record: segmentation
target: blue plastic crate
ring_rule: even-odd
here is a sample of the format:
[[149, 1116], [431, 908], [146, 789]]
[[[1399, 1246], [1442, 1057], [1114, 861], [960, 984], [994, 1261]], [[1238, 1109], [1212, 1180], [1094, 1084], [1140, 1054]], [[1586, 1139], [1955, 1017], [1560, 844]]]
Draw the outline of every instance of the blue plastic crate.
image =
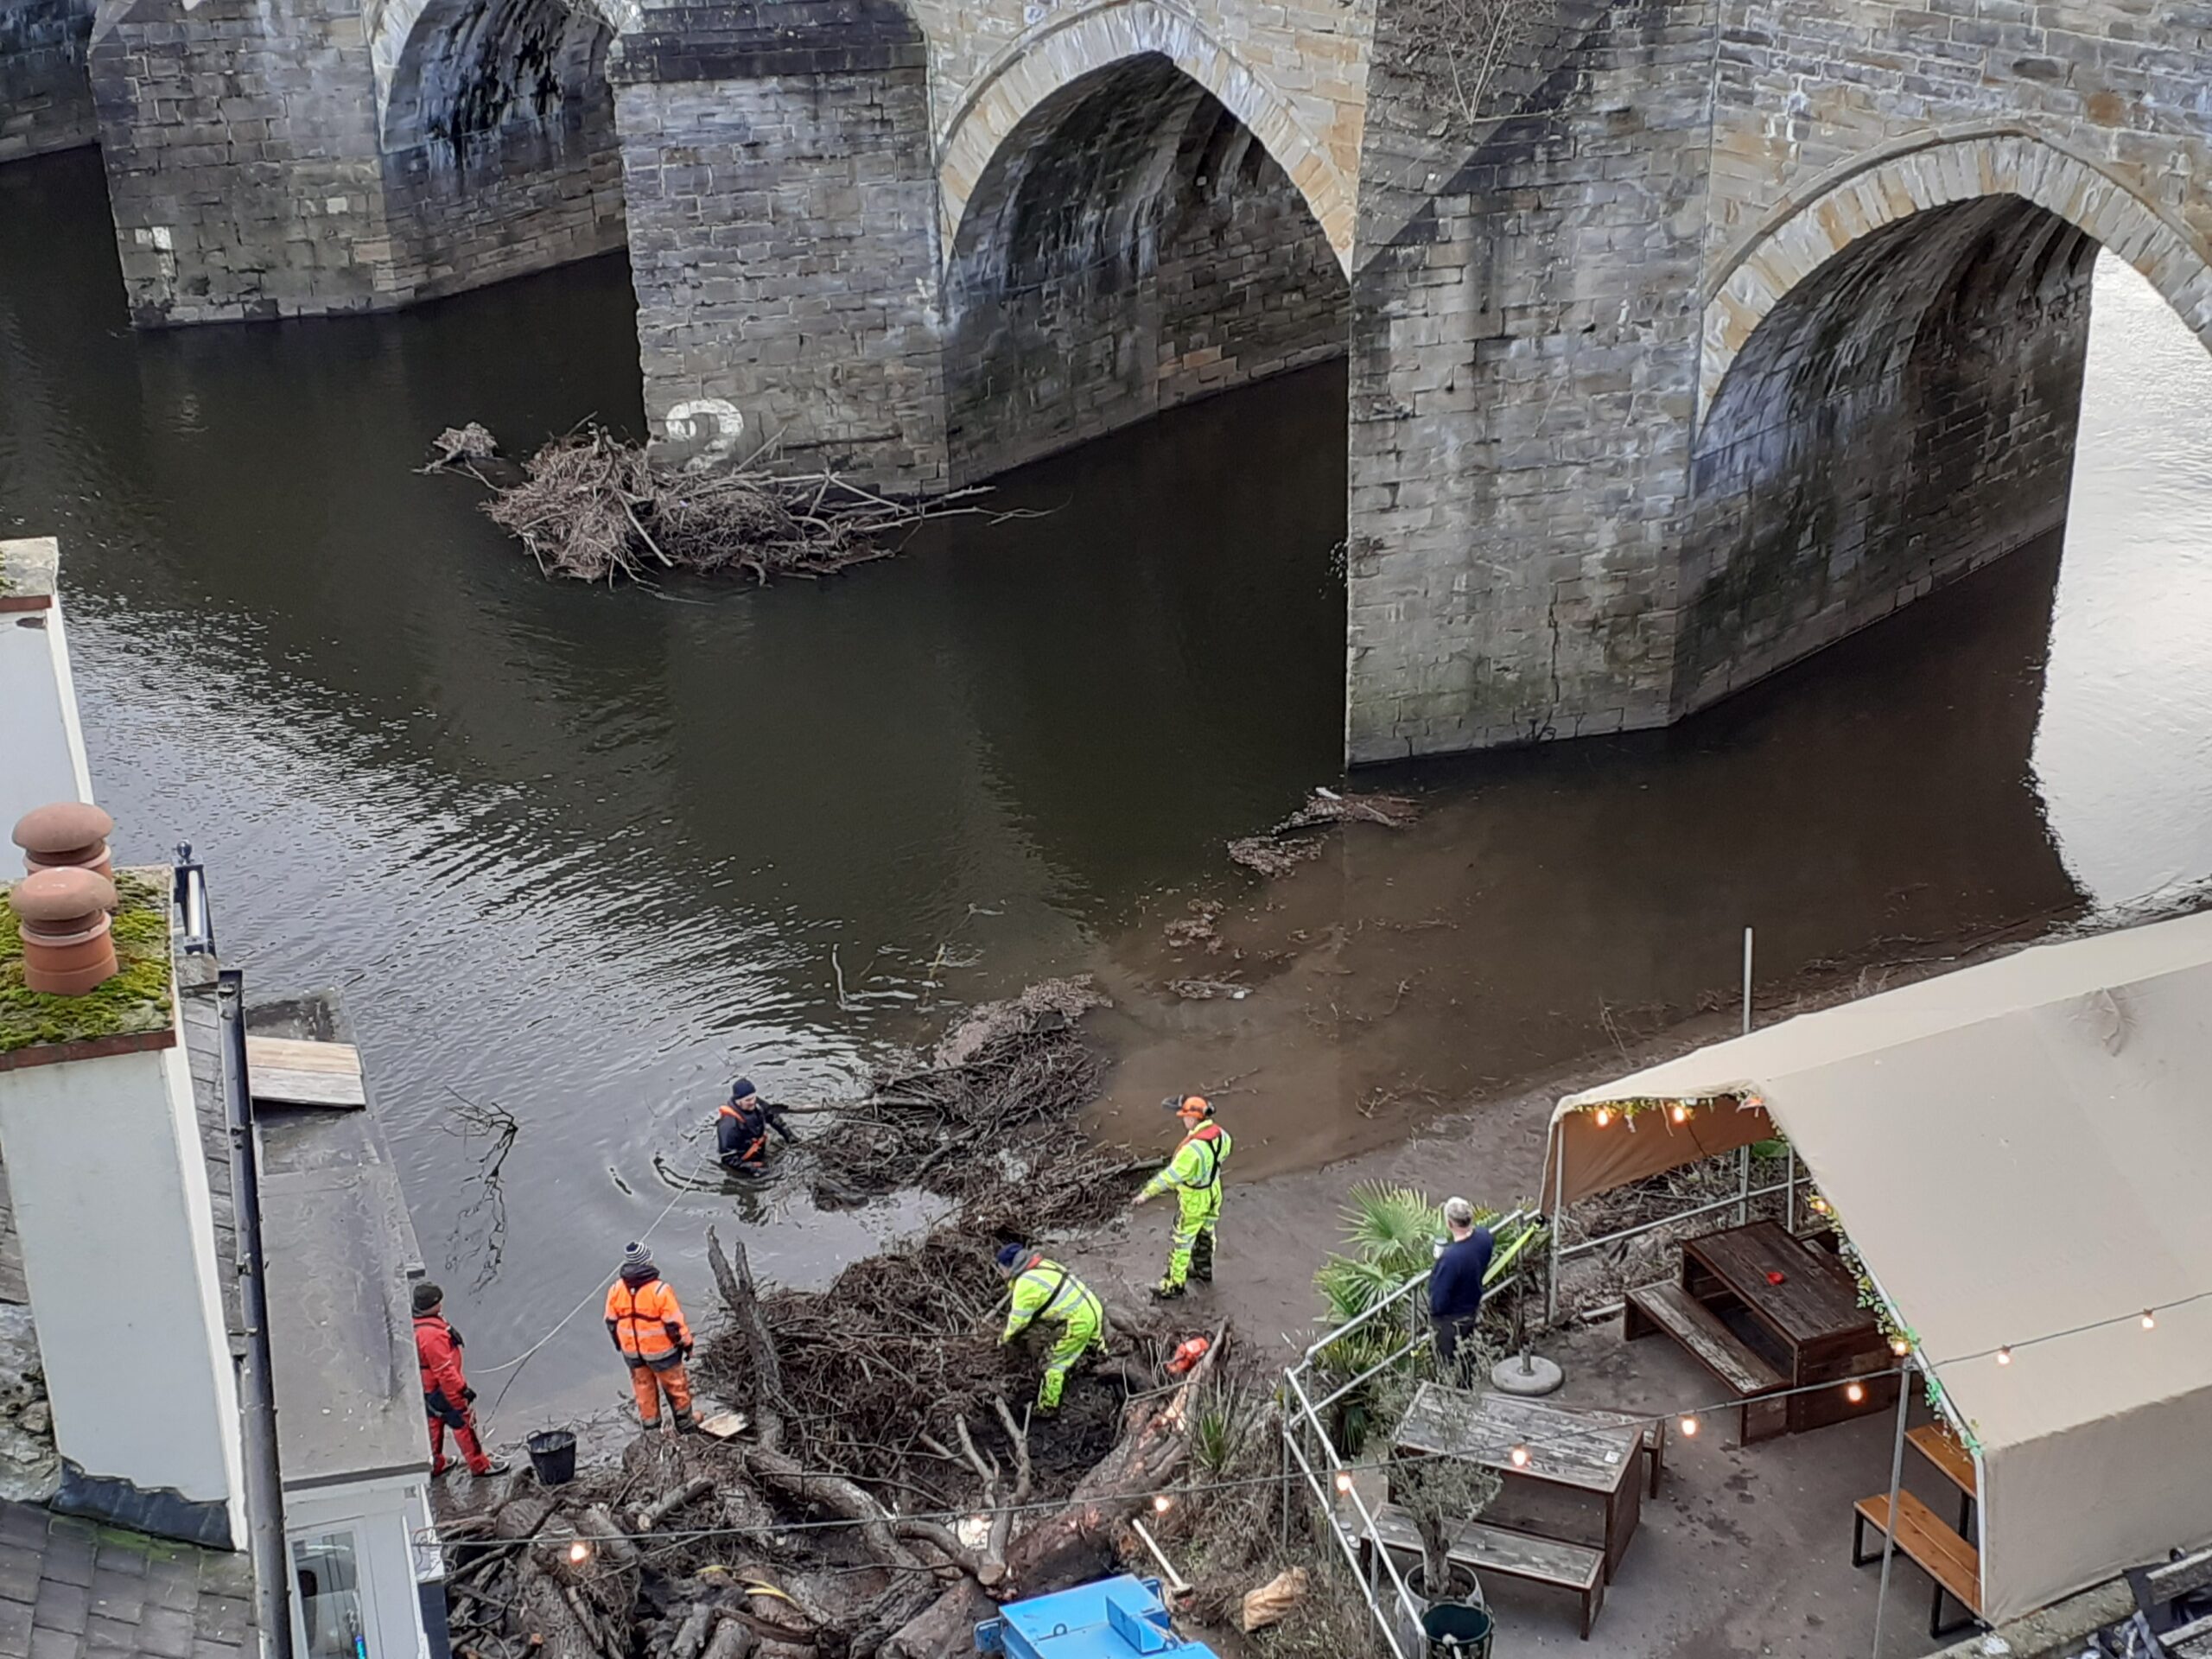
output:
[[1160, 1581], [1125, 1575], [1007, 1605], [1000, 1618], [976, 1626], [976, 1652], [1014, 1659], [1138, 1659], [1144, 1656], [1171, 1655], [1176, 1659], [1217, 1659], [1210, 1647], [1177, 1637], [1160, 1594]]

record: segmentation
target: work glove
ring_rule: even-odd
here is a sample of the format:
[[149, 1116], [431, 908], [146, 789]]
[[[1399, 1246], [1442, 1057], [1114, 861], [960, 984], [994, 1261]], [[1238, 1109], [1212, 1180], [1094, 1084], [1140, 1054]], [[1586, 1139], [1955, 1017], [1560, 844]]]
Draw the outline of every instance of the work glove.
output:
[[681, 1348], [681, 1353], [687, 1361], [690, 1358], [694, 1351], [695, 1344], [691, 1342], [685, 1342]]
[[462, 1395], [464, 1402], [474, 1402], [478, 1397], [478, 1392], [471, 1386], [465, 1386], [462, 1391]]

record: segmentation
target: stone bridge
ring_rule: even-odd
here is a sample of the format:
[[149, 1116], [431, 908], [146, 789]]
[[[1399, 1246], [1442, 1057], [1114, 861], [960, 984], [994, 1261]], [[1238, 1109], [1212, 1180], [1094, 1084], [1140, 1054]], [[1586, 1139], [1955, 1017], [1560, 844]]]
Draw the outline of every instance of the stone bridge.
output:
[[71, 35], [72, 0], [0, 0], [0, 76], [21, 39], [87, 55], [133, 315], [145, 326], [389, 307], [626, 245], [634, 276], [647, 413], [664, 453], [706, 465], [775, 442], [785, 455], [908, 489], [957, 485], [1230, 386], [1333, 357], [1349, 359], [1347, 753], [1356, 761], [1654, 726], [1681, 716], [2056, 526], [2064, 514], [2094, 254], [2102, 245], [2146, 274], [2201, 337], [2212, 333], [2212, 0], [1508, 0], [1510, 50], [1468, 109], [1465, 20], [1500, 15], [1482, 0], [735, 0], [638, 8], [623, 0], [108, 0]]

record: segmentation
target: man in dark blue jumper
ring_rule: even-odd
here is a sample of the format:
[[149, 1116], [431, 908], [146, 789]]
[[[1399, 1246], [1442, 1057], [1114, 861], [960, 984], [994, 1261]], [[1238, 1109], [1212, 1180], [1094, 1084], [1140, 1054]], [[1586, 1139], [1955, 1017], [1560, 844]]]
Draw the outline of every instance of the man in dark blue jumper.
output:
[[1443, 1211], [1452, 1243], [1440, 1247], [1429, 1283], [1432, 1324], [1440, 1369], [1463, 1373], [1465, 1367], [1458, 1354], [1460, 1343], [1473, 1334], [1480, 1308], [1484, 1281], [1494, 1251], [1494, 1238], [1489, 1230], [1474, 1225], [1472, 1206], [1462, 1197], [1448, 1198]]

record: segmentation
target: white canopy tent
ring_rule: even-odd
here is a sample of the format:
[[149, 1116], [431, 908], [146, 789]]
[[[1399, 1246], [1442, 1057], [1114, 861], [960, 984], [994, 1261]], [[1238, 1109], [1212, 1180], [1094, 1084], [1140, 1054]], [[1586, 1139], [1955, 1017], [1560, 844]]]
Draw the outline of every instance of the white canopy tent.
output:
[[2024, 1614], [2181, 1547], [2212, 1542], [2212, 914], [2040, 948], [1786, 1022], [1565, 1098], [1552, 1118], [1544, 1190], [1555, 1206], [1779, 1133], [1787, 1136], [1970, 1438], [1980, 1471], [1982, 1612], [1993, 1623]]

